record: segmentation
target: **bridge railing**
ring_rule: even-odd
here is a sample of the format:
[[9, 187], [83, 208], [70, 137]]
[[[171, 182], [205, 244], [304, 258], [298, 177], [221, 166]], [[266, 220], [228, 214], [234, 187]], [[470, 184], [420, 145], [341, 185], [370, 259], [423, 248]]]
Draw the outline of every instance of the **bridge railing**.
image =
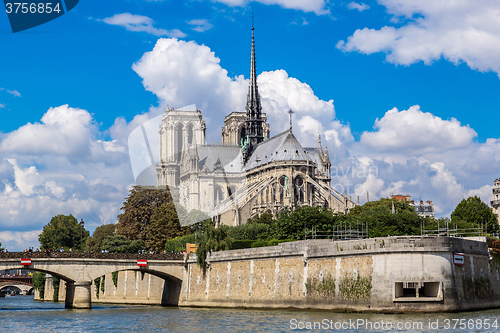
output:
[[158, 260], [184, 260], [184, 254], [170, 253], [154, 254], [146, 253], [142, 254], [132, 253], [100, 253], [78, 252], [28, 252], [6, 252], [0, 253], [0, 259], [10, 259], [33, 258], [66, 258], [85, 259], [83, 258], [92, 259], [135, 259]]

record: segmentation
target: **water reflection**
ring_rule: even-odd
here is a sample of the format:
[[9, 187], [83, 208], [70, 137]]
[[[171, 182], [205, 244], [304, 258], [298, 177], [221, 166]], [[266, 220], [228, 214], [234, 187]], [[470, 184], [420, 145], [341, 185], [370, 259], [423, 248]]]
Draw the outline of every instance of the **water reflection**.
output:
[[[171, 308], [144, 306], [105, 305], [95, 304], [93, 310], [66, 310], [63, 303], [35, 302], [32, 296], [18, 296], [14, 297], [0, 298], [0, 332], [7, 332], [210, 332], [286, 332], [290, 331], [353, 332], [434, 332], [443, 331], [447, 321], [451, 327], [445, 332], [500, 332], [500, 327], [494, 327], [493, 323], [500, 319], [500, 310], [494, 310], [475, 312], [435, 314], [402, 314], [334, 313], [326, 311], [223, 309], [191, 308]], [[372, 323], [372, 327], [352, 326], [352, 322], [359, 323]], [[392, 329], [387, 326], [376, 328], [373, 324], [392, 323]], [[396, 328], [397, 323], [416, 326], [404, 326], [400, 329]], [[437, 322], [440, 326], [435, 329], [428, 324]], [[316, 330], [310, 330], [306, 328], [316, 324]], [[461, 329], [459, 323], [465, 323], [466, 327]], [[490, 322], [490, 327], [486, 329], [484, 324]], [[454, 319], [458, 325], [453, 328]], [[351, 326], [344, 325], [350, 322]]]

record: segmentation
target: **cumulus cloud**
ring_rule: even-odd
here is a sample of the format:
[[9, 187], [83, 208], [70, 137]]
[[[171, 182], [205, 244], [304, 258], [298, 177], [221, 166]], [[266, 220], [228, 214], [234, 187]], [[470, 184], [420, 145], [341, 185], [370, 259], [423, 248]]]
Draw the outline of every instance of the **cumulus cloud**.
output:
[[234, 7], [236, 6], [241, 7], [245, 6], [251, 2], [256, 2], [267, 5], [278, 5], [284, 8], [298, 10], [306, 12], [313, 12], [319, 15], [327, 14], [331, 11], [325, 7], [328, 2], [329, 1], [321, 0], [260, 0], [214, 0], [217, 2], [223, 3], [229, 6]]
[[194, 19], [187, 22], [187, 23], [194, 26], [192, 29], [195, 31], [200, 32], [204, 32], [213, 28], [213, 25], [206, 19]]
[[[38, 242], [38, 237], [42, 230], [33, 230], [29, 231], [0, 231], [0, 240], [2, 243], [2, 247], [6, 248], [9, 252], [16, 251], [21, 251], [27, 249], [35, 244], [34, 247], [39, 247]], [[24, 245], [24, 247], [21, 246]]]
[[0, 152], [5, 153], [14, 152], [18, 153], [39, 155], [40, 154], [46, 154], [63, 155], [72, 154], [80, 156], [84, 156], [89, 154], [90, 144], [89, 138], [93, 128], [92, 117], [87, 111], [63, 105], [55, 108], [50, 108], [42, 118], [41, 123], [27, 124], [7, 135], [0, 143]]
[[124, 28], [129, 31], [140, 32], [145, 32], [152, 35], [157, 36], [165, 36], [178, 38], [182, 38], [187, 35], [178, 29], [167, 30], [154, 27], [154, 21], [150, 18], [146, 16], [132, 14], [130, 13], [122, 13], [120, 14], [115, 14], [114, 16], [102, 19], [101, 21], [107, 24], [112, 25], [120, 26]]
[[484, 143], [475, 142], [476, 132], [467, 125], [463, 125], [456, 119], [445, 120], [420, 110], [417, 105], [401, 112], [396, 109], [388, 110], [383, 118], [375, 120], [374, 131], [362, 133], [360, 140], [347, 145], [351, 155], [342, 163], [344, 167], [352, 168], [356, 172], [339, 175], [339, 183], [353, 184], [358, 194], [369, 190], [371, 198], [387, 197], [393, 194], [410, 194], [414, 200], [433, 200], [437, 216], [448, 216], [455, 207], [462, 199], [472, 195], [479, 195], [486, 204], [491, 200], [491, 185], [494, 179], [498, 177], [497, 171], [500, 166], [500, 140], [490, 138]]
[[433, 152], [465, 147], [470, 144], [477, 135], [475, 131], [468, 126], [462, 126], [457, 119], [444, 120], [429, 113], [421, 112], [419, 105], [410, 107], [408, 110], [399, 111], [395, 108], [386, 112], [386, 114], [381, 119], [377, 119], [374, 126], [377, 131], [373, 132], [364, 132], [361, 137], [361, 143], [381, 151], [397, 150], [401, 152], [411, 152], [411, 154], [426, 152]]
[[357, 3], [353, 1], [347, 4], [347, 7], [352, 10], [357, 10], [361, 12], [370, 8], [369, 6], [363, 3]]
[[394, 26], [386, 26], [379, 29], [371, 29], [367, 27], [357, 30], [346, 41], [340, 40], [336, 46], [345, 52], [357, 52], [368, 54], [383, 52], [387, 54], [387, 61], [397, 64], [409, 65], [419, 61], [429, 64], [442, 57], [455, 64], [464, 62], [472, 69], [482, 71], [493, 71], [500, 75], [500, 24], [498, 18], [500, 3], [496, 1], [473, 2], [469, 1], [432, 0], [416, 1], [390, 0], [377, 0], [380, 4], [385, 6], [389, 14], [393, 15]]
[[[220, 132], [213, 129], [221, 127], [224, 116], [232, 112], [244, 110], [249, 81], [241, 75], [233, 78], [229, 77], [227, 71], [220, 66], [220, 59], [206, 46], [175, 39], [160, 39], [152, 51], [147, 53], [132, 67], [141, 76], [145, 88], [158, 96], [160, 104], [181, 107], [185, 105], [194, 104], [203, 111], [203, 116], [208, 128], [207, 135], [210, 141], [220, 141]], [[350, 131], [335, 120], [334, 100], [324, 101], [316, 97], [310, 86], [290, 76], [283, 70], [263, 72], [257, 78], [263, 107], [266, 112], [274, 135], [288, 128], [289, 120], [288, 109], [294, 109], [294, 123], [299, 125], [295, 134], [307, 145], [317, 145], [317, 135], [325, 131], [331, 131], [326, 140], [334, 139], [335, 135], [338, 141], [351, 137]], [[318, 122], [306, 124], [306, 116], [314, 117]], [[313, 139], [309, 134], [314, 133]]]
[[[124, 138], [128, 135], [128, 127], [116, 126], [101, 132], [88, 111], [63, 105], [49, 109], [37, 123], [27, 124], [12, 132], [3, 134], [0, 138], [0, 209], [2, 216], [0, 227], [10, 232], [0, 233], [0, 240], [4, 245], [8, 244], [10, 250], [21, 250], [29, 246], [38, 246], [36, 239], [10, 238], [20, 232], [36, 235], [51, 218], [58, 214], [71, 214], [85, 220], [87, 228], [91, 230], [101, 224], [115, 222], [124, 198], [133, 183], [133, 179]], [[110, 136], [109, 140], [103, 139], [105, 132]]]

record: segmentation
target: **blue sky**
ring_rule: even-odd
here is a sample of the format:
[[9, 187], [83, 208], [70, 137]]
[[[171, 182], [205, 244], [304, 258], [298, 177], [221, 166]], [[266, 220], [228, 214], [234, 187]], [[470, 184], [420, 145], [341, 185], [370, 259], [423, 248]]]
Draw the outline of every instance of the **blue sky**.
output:
[[363, 204], [368, 190], [372, 199], [399, 193], [410, 194], [417, 200], [433, 200], [439, 216], [448, 216], [459, 201], [470, 195], [480, 195], [484, 202], [491, 200], [491, 187], [500, 163], [500, 144], [495, 124], [500, 121], [500, 64], [500, 5], [492, 0], [473, 5], [446, 0], [311, 1], [259, 0], [178, 1], [109, 0], [105, 1], [82, 1], [70, 12], [55, 20], [29, 30], [12, 34], [6, 14], [0, 14], [0, 116], [0, 241], [12, 250], [38, 245], [37, 236], [43, 226], [56, 214], [72, 214], [85, 220], [91, 231], [103, 223], [113, 223], [130, 186], [134, 183], [127, 148], [127, 135], [140, 123], [164, 112], [166, 106], [179, 107], [194, 103], [201, 109], [208, 126], [208, 141], [218, 142], [224, 114], [243, 110], [249, 71], [251, 12], [255, 15], [257, 69], [265, 113], [269, 115], [272, 135], [286, 128], [288, 107], [295, 110], [294, 132], [306, 146], [316, 146], [318, 133], [322, 135], [337, 172], [332, 185], [347, 189], [355, 201], [358, 195]]

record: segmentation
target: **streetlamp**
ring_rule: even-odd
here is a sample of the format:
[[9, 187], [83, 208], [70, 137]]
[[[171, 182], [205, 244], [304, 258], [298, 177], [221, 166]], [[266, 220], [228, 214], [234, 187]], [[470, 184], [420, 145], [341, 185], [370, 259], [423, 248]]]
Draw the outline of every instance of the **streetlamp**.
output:
[[84, 222], [82, 218], [80, 222], [79, 223], [79, 224], [81, 228], [81, 252], [83, 252], [83, 238]]

